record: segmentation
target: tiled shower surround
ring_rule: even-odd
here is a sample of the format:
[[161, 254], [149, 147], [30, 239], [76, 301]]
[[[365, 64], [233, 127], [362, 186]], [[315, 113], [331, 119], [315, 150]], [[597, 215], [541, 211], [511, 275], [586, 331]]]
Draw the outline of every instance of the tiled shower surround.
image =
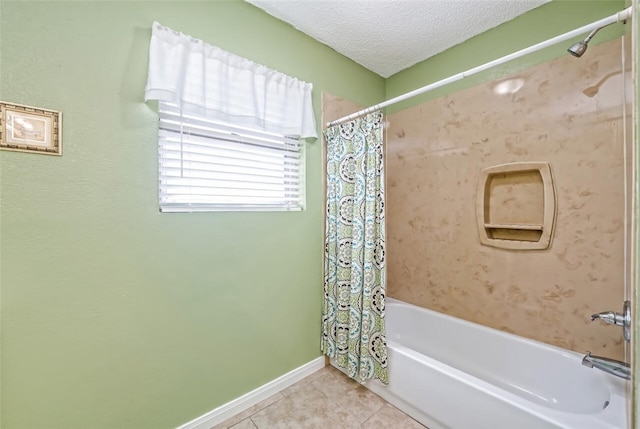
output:
[[[481, 84], [390, 115], [386, 141], [388, 296], [467, 320], [576, 351], [624, 359], [622, 328], [589, 321], [592, 313], [608, 310], [621, 311], [623, 301], [624, 263], [623, 84], [621, 58], [622, 39], [593, 46], [579, 59], [567, 55], [498, 80]], [[480, 245], [476, 220], [477, 187], [481, 169], [504, 163], [542, 161], [550, 163], [557, 200], [556, 232], [547, 250], [507, 250]], [[526, 199], [526, 190], [513, 187], [514, 200]], [[631, 116], [631, 105], [627, 104], [627, 115]], [[630, 69], [625, 73], [630, 86]]]
[[[624, 294], [624, 212], [622, 39], [618, 39], [592, 46], [581, 59], [566, 55], [520, 72], [458, 92], [389, 115], [386, 133], [386, 165], [388, 296], [477, 323], [572, 350], [625, 359], [621, 328], [590, 321], [590, 314], [607, 310], [621, 311]], [[548, 250], [508, 250], [480, 245], [476, 215], [477, 188], [481, 169], [510, 162], [549, 162], [556, 194], [555, 232]], [[352, 102], [325, 93], [323, 97], [323, 123], [361, 109]], [[631, 190], [630, 70], [626, 70], [627, 90], [627, 117], [628, 185]], [[625, 39], [626, 57], [630, 65], [630, 40]]]

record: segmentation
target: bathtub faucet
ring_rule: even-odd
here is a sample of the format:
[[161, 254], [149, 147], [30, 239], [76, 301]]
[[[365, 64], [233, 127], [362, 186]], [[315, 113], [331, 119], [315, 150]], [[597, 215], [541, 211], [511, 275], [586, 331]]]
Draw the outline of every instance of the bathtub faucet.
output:
[[591, 321], [599, 319], [607, 323], [620, 326], [624, 326], [624, 317], [622, 314], [611, 311], [597, 313], [591, 315]]
[[630, 301], [625, 301], [623, 307], [623, 313], [617, 313], [612, 311], [608, 311], [594, 314], [591, 315], [591, 321], [599, 319], [609, 324], [623, 327], [623, 334], [625, 341], [630, 342], [631, 336], [631, 308]]
[[591, 368], [596, 368], [608, 373], [624, 379], [629, 380], [631, 375], [631, 372], [629, 364], [612, 359], [596, 356], [592, 356], [589, 350], [582, 361], [582, 364]]

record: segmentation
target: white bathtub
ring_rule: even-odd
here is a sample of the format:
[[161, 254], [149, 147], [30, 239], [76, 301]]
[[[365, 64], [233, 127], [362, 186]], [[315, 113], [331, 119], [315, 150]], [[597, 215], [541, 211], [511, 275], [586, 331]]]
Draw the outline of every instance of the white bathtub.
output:
[[469, 322], [392, 299], [387, 299], [386, 320], [389, 355], [389, 386], [384, 386], [377, 381], [366, 383], [368, 388], [431, 429], [449, 428], [454, 429], [533, 429], [554, 428], [577, 429], [627, 429], [626, 381], [580, 364], [583, 355]]

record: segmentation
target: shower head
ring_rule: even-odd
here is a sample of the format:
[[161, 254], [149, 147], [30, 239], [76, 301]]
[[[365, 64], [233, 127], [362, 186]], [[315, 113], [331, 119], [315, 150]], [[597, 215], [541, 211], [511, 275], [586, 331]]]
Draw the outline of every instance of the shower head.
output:
[[590, 41], [598, 31], [607, 26], [614, 23], [610, 23], [598, 28], [593, 29], [585, 39], [572, 45], [567, 51], [572, 55], [579, 58], [584, 54], [587, 49], [588, 45]]
[[588, 45], [586, 41], [581, 41], [572, 45], [567, 51], [572, 55], [578, 58], [582, 56], [587, 49]]

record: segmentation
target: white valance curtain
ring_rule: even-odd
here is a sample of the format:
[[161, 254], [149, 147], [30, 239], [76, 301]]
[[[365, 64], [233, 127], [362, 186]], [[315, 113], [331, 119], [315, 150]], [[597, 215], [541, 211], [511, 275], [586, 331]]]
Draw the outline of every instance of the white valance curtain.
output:
[[183, 112], [196, 114], [238, 125], [256, 128], [286, 136], [317, 137], [316, 126], [311, 97], [312, 85], [263, 66], [171, 29], [154, 22], [150, 46], [148, 78], [145, 93], [145, 100], [159, 100], [178, 104]]

